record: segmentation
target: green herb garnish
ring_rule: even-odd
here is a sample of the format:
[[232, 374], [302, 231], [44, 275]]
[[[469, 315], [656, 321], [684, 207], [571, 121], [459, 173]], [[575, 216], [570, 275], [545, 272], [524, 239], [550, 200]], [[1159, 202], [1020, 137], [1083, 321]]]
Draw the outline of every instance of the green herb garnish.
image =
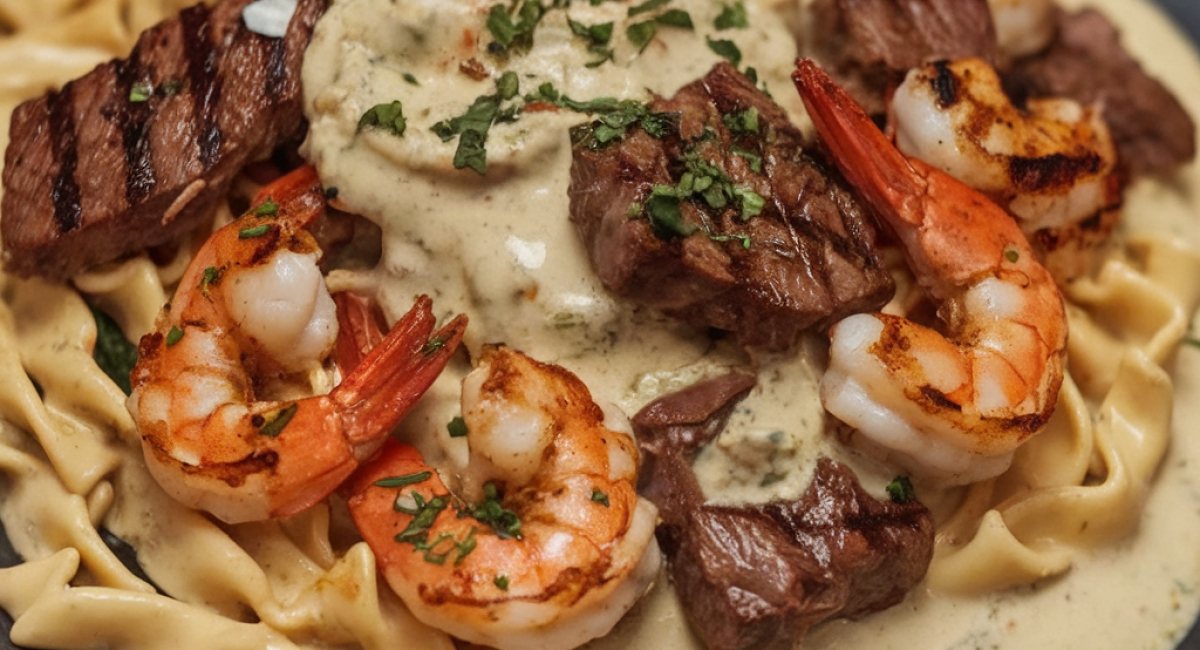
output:
[[172, 326], [165, 338], [165, 341], [168, 347], [173, 346], [180, 342], [184, 335], [184, 330], [176, 326]]
[[733, 41], [722, 39], [713, 39], [706, 36], [706, 41], [710, 49], [715, 53], [729, 61], [735, 68], [739, 66], [742, 58], [742, 54], [739, 48]]
[[466, 437], [468, 434], [467, 426], [462, 416], [455, 416], [447, 425], [447, 429], [450, 437], [453, 438]]
[[647, 0], [646, 2], [629, 8], [627, 15], [631, 17], [656, 10], [670, 3], [672, 0]]
[[510, 582], [508, 576], [500, 575], [495, 578], [493, 582], [499, 589], [503, 591], [507, 591], [509, 587]]
[[375, 481], [374, 485], [379, 487], [388, 488], [398, 488], [422, 482], [432, 477], [432, 472], [428, 471], [425, 471], [416, 473], [400, 476], [386, 478]]
[[386, 104], [382, 103], [374, 106], [364, 113], [357, 124], [360, 131], [369, 127], [378, 128], [389, 132], [397, 136], [404, 136], [407, 124], [403, 111], [401, 102], [397, 100]]
[[519, 80], [516, 73], [510, 71], [503, 74], [496, 82], [497, 93], [478, 97], [463, 115], [439, 122], [431, 127], [433, 132], [445, 142], [458, 138], [458, 144], [453, 163], [456, 169], [470, 168], [484, 176], [487, 168], [486, 149], [486, 141], [490, 128], [494, 123], [515, 121], [520, 112], [519, 106], [511, 106], [502, 110], [502, 102], [516, 97], [519, 92]]
[[758, 135], [760, 128], [759, 113], [756, 107], [752, 107], [746, 110], [722, 115], [722, 121], [730, 131], [736, 134], [741, 134]]
[[593, 61], [586, 63], [586, 67], [593, 68], [613, 59], [614, 51], [609, 45], [613, 31], [614, 23], [610, 22], [593, 25], [586, 25], [568, 18], [568, 24], [574, 34], [588, 41], [588, 52], [601, 57]]
[[499, 537], [507, 539], [509, 538], [522, 539], [521, 522], [516, 513], [503, 507], [500, 503], [500, 496], [495, 485], [489, 482], [484, 485], [485, 500], [477, 506], [460, 512], [460, 516], [469, 516], [491, 527]]
[[129, 97], [129, 101], [139, 103], [148, 101], [154, 95], [154, 87], [150, 82], [146, 81], [134, 83], [131, 88]]
[[265, 224], [260, 226], [245, 228], [239, 230], [239, 239], [248, 239], [260, 237], [264, 235], [271, 230], [271, 226]]
[[294, 403], [280, 410], [271, 417], [265, 419], [264, 423], [259, 428], [259, 434], [273, 438], [278, 437], [294, 416], [298, 410], [298, 405]]
[[97, 333], [93, 357], [100, 369], [128, 396], [131, 392], [130, 375], [138, 359], [138, 347], [128, 340], [114, 319], [102, 310], [90, 307], [96, 325]]
[[722, 11], [714, 21], [714, 27], [718, 30], [723, 30], [749, 27], [747, 12], [743, 2], [740, 0], [731, 5], [723, 5]]
[[273, 216], [277, 215], [280, 207], [278, 203], [271, 199], [268, 199], [254, 209], [253, 214], [260, 217]]
[[206, 267], [203, 272], [199, 287], [201, 292], [205, 297], [209, 297], [210, 287], [218, 283], [221, 276], [221, 270], [215, 267]]
[[610, 507], [609, 496], [599, 489], [594, 487], [591, 497], [591, 501], [599, 504], [605, 507]]
[[905, 504], [916, 500], [916, 494], [910, 479], [906, 476], [897, 476], [886, 486], [886, 491], [891, 501], [897, 504]]
[[494, 44], [488, 48], [495, 53], [502, 54], [513, 48], [527, 50], [532, 46], [534, 30], [546, 12], [545, 7], [537, 0], [525, 0], [515, 12], [517, 19], [514, 23], [513, 16], [503, 4], [495, 5], [490, 9], [486, 23], [486, 27], [494, 39]]

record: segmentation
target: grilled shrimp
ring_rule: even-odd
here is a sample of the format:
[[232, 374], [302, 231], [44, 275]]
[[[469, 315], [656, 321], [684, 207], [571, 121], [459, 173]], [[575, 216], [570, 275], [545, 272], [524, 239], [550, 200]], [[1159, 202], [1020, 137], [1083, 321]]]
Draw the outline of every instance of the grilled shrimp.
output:
[[475, 370], [463, 381], [462, 414], [471, 454], [459, 495], [452, 494], [415, 448], [390, 440], [378, 459], [363, 467], [347, 485], [349, 509], [362, 535], [372, 549], [386, 581], [419, 619], [464, 640], [506, 650], [565, 650], [607, 633], [651, 584], [661, 561], [654, 533], [658, 510], [634, 491], [640, 456], [623, 415], [602, 411], [580, 380], [561, 367], [540, 363], [506, 347], [488, 346]]
[[282, 379], [321, 371], [339, 336], [339, 320], [350, 321], [348, 308], [338, 309], [317, 266], [320, 250], [306, 227], [323, 213], [323, 194], [314, 170], [306, 166], [263, 189], [249, 213], [214, 233], [191, 262], [171, 303], [160, 313], [156, 330], [142, 338], [128, 405], [140, 432], [145, 459], [156, 481], [177, 500], [233, 523], [297, 514], [325, 498], [371, 454], [439, 374], [461, 339], [466, 319], [461, 316], [435, 333], [429, 298], [423, 297], [374, 348], [329, 394], [295, 396]]
[[831, 363], [820, 384], [821, 399], [828, 411], [886, 449], [911, 471], [948, 483], [968, 483], [995, 475], [1006, 469], [1017, 446], [1042, 429], [1054, 408], [1063, 377], [1068, 327], [1062, 298], [1050, 273], [1038, 262], [1021, 230], [1007, 213], [988, 198], [934, 168], [899, 152], [853, 100], [811, 61], [802, 61], [793, 77], [813, 121], [837, 165], [867, 203], [896, 233], [916, 278], [937, 306], [944, 333], [895, 315], [862, 313], [842, 320], [831, 329]]
[[1069, 99], [1030, 99], [1022, 110], [1012, 105], [994, 68], [978, 58], [952, 62], [942, 61], [911, 70], [894, 94], [889, 109], [889, 122], [899, 149], [983, 192], [1015, 216], [1023, 231], [1040, 250], [1054, 274], [1065, 279], [1086, 271], [1089, 263], [1086, 253], [1105, 241], [1115, 224], [1120, 202], [1120, 182], [1116, 170], [1117, 157], [1112, 138], [1098, 108], [1086, 108]]

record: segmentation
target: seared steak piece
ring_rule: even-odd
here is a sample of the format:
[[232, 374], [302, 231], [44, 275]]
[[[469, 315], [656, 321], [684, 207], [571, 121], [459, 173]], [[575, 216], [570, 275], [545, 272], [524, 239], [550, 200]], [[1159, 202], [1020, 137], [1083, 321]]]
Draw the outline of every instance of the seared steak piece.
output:
[[933, 59], [953, 59], [977, 57], [994, 62], [997, 55], [996, 35], [988, 0], [816, 0], [811, 8], [814, 23], [809, 55], [816, 59], [873, 115], [882, 115], [886, 109], [884, 102], [887, 90], [901, 81], [909, 69], [923, 65]]
[[694, 630], [710, 650], [794, 649], [811, 626], [834, 617], [856, 617], [895, 605], [924, 576], [932, 556], [934, 529], [930, 512], [915, 500], [902, 503], [882, 502], [866, 494], [849, 468], [828, 459], [820, 459], [809, 489], [797, 500], [739, 507], [707, 504], [689, 464], [693, 452], [720, 432], [734, 404], [754, 385], [754, 378], [741, 374], [731, 374], [693, 387], [649, 405], [632, 420], [645, 458], [639, 490], [658, 505], [662, 520], [657, 530], [658, 540], [668, 559], [668, 573]]
[[742, 345], [784, 350], [807, 328], [827, 325], [851, 313], [877, 309], [892, 295], [893, 285], [876, 252], [875, 224], [818, 151], [806, 149], [802, 134], [790, 124], [784, 111], [733, 67], [724, 62], [670, 99], [657, 98], [648, 105], [652, 113], [677, 115], [677, 124], [655, 137], [641, 128], [631, 128], [619, 142], [598, 145], [589, 125], [575, 128], [569, 214], [584, 242], [592, 265], [607, 289], [686, 320], [735, 333]]
[[234, 175], [249, 161], [267, 156], [279, 143], [302, 136], [305, 126], [301, 105], [300, 72], [303, 54], [326, 0], [301, 0], [284, 38], [270, 38], [247, 30], [240, 13], [252, 0], [226, 0], [211, 9], [200, 4], [143, 32], [129, 58], [105, 63], [59, 90], [22, 104], [14, 112], [3, 174], [4, 194], [0, 210], [5, 268], [19, 275], [64, 279], [92, 265], [116, 259], [127, 253], [175, 240], [198, 225], [225, 194]]
[[1068, 97], [1086, 105], [1099, 102], [1114, 138], [1120, 161], [1133, 175], [1170, 173], [1195, 157], [1195, 124], [1176, 97], [1157, 80], [1149, 76], [1121, 45], [1119, 32], [1103, 14], [1093, 9], [1084, 9], [1073, 13], [1057, 10], [1057, 37], [1045, 52], [1018, 61], [1003, 75], [1006, 91], [1020, 102], [1026, 97], [1049, 96]]

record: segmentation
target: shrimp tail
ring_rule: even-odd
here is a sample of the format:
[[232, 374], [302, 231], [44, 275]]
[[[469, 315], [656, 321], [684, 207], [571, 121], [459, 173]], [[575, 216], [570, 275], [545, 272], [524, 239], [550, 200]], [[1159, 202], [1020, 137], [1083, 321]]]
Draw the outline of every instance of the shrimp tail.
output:
[[875, 124], [855, 100], [812, 60], [800, 59], [792, 77], [810, 117], [823, 139], [839, 169], [851, 185], [857, 189], [875, 212], [885, 217], [894, 213], [910, 223], [919, 224], [921, 211], [919, 204], [913, 205], [925, 193], [926, 179]]
[[324, 214], [325, 200], [325, 193], [314, 165], [303, 165], [260, 189], [252, 200], [252, 210], [260, 209], [260, 206], [270, 203], [276, 204], [276, 215], [279, 220], [287, 222], [297, 229], [305, 228]]
[[375, 347], [381, 344], [385, 336], [381, 322], [382, 316], [374, 306], [373, 302], [364, 296], [352, 292], [342, 291], [332, 295], [336, 306], [339, 326], [339, 335], [335, 343], [334, 362], [343, 376], [349, 375]]
[[420, 296], [410, 311], [396, 323], [388, 334], [331, 393], [331, 397], [342, 407], [347, 439], [353, 444], [378, 439], [378, 432], [393, 429], [407, 412], [434, 382], [461, 342], [467, 322], [466, 316], [461, 314], [437, 331], [433, 331], [436, 321], [431, 309], [432, 301], [426, 296]]
[[[1033, 257], [1027, 239], [1013, 219], [986, 196], [936, 168], [904, 155], [868, 116], [855, 100], [812, 60], [801, 59], [792, 77], [808, 112], [839, 170], [873, 211], [904, 243], [907, 257], [923, 286], [936, 298], [947, 298], [956, 288], [993, 273], [1000, 256], [1007, 250]], [[980, 251], [995, 251], [995, 256], [973, 254]]]

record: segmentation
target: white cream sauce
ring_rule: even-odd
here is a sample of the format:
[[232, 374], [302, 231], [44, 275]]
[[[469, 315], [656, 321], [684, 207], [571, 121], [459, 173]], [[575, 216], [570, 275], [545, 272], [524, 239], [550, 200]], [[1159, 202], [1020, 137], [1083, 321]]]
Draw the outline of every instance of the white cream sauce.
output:
[[[523, 94], [546, 82], [577, 101], [606, 96], [646, 100], [651, 92], [667, 96], [705, 73], [720, 58], [705, 45], [705, 37], [733, 39], [783, 106], [801, 120], [801, 109], [788, 78], [797, 50], [783, 19], [764, 3], [749, 2], [750, 29], [717, 32], [712, 24], [723, 3], [709, 0], [677, 0], [671, 5], [690, 11], [696, 31], [665, 27], [640, 55], [623, 38], [628, 4], [575, 2], [568, 15], [587, 25], [614, 20], [615, 61], [587, 69], [594, 56], [566, 24], [567, 11], [551, 11], [538, 27], [531, 52], [510, 57], [502, 71], [485, 50], [490, 37], [482, 27], [491, 2], [482, 0], [338, 0], [320, 23], [303, 71], [311, 129], [306, 152], [345, 208], [380, 222], [385, 236], [384, 261], [375, 277], [393, 317], [406, 310], [414, 294], [429, 293], [440, 313], [467, 312], [471, 318], [467, 345], [502, 341], [541, 359], [562, 364], [581, 376], [596, 396], [632, 413], [647, 401], [728, 366], [749, 363], [739, 352], [709, 342], [702, 331], [660, 317], [609, 294], [597, 283], [567, 216], [570, 146], [567, 129], [587, 119], [569, 111], [528, 113], [513, 124], [496, 124], [488, 141], [488, 175], [451, 168], [455, 142], [444, 143], [429, 130], [433, 124], [462, 114], [477, 97], [495, 92], [494, 80], [504, 69], [518, 72]], [[1091, 553], [1061, 579], [981, 597], [951, 597], [918, 588], [902, 605], [859, 621], [830, 623], [812, 631], [807, 648], [1167, 648], [1185, 631], [1200, 604], [1200, 492], [1194, 467], [1200, 460], [1200, 443], [1179, 427], [1136, 537]], [[878, 491], [889, 472], [853, 457], [820, 433], [824, 419], [815, 392], [817, 355], [805, 351], [787, 358], [760, 360], [760, 388], [741, 405], [728, 432], [698, 459], [696, 467], [711, 498], [735, 502], [797, 495], [804, 489], [811, 460], [822, 454], [851, 460], [869, 488]], [[1109, 0], [1098, 3], [1126, 29], [1127, 41], [1152, 71], [1177, 85], [1200, 80], [1200, 64], [1181, 39], [1144, 3]], [[597, 648], [681, 648], [695, 645], [669, 587], [662, 582]], [[1148, 220], [1132, 226], [1200, 238], [1194, 215], [1198, 200], [1179, 187], [1144, 183], [1130, 195], [1127, 214]], [[456, 411], [459, 370], [441, 380], [407, 426], [434, 461], [465, 462], [465, 443], [434, 435]], [[359, 119], [372, 105], [401, 100], [408, 123], [404, 137], [357, 127]], [[1177, 396], [1200, 392], [1200, 351], [1184, 349], [1179, 358]], [[1178, 424], [1200, 420], [1200, 406], [1176, 401]], [[459, 69], [473, 60], [488, 76], [477, 81]], [[1182, 187], [1200, 187], [1195, 168], [1186, 171]], [[1183, 95], [1194, 115], [1200, 115], [1197, 98]]]

